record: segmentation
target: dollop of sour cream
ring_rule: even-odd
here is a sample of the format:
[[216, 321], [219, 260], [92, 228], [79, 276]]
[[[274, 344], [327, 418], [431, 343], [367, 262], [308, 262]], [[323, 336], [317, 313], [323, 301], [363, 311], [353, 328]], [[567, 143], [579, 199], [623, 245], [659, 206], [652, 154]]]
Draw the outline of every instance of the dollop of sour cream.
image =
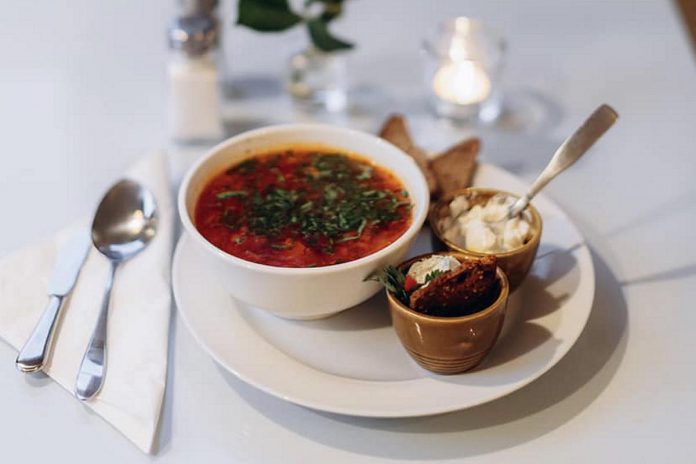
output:
[[531, 234], [530, 226], [531, 218], [526, 210], [515, 218], [504, 220], [515, 199], [503, 194], [495, 194], [484, 204], [471, 205], [469, 200], [464, 196], [455, 197], [449, 204], [450, 215], [442, 219], [439, 225], [443, 233], [444, 238], [465, 249], [477, 252], [488, 253], [504, 252], [513, 250], [520, 247], [526, 243]]
[[407, 275], [411, 277], [419, 284], [426, 284], [426, 277], [435, 271], [438, 271], [444, 273], [458, 268], [462, 264], [455, 258], [448, 255], [432, 255], [432, 256], [416, 262], [410, 266]]

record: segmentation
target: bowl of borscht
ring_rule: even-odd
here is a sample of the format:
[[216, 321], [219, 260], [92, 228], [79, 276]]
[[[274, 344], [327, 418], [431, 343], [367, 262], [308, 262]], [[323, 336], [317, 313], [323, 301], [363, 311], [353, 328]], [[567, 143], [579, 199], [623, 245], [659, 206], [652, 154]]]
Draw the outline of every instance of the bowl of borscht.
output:
[[429, 203], [428, 187], [423, 174], [412, 159], [395, 146], [373, 135], [350, 129], [317, 124], [288, 124], [268, 127], [246, 132], [222, 142], [202, 157], [186, 174], [179, 191], [178, 206], [184, 228], [200, 255], [214, 271], [220, 282], [234, 298], [286, 318], [311, 319], [326, 317], [361, 303], [380, 290], [378, 282], [366, 280], [374, 271], [402, 260], [426, 219]]

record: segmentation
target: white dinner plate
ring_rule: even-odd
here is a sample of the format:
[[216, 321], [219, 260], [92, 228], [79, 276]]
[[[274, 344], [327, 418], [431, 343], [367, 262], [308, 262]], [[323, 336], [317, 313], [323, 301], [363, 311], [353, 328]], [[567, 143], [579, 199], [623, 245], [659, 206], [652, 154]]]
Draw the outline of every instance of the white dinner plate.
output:
[[[367, 302], [327, 319], [312, 321], [289, 321], [238, 302], [222, 289], [215, 275], [204, 266], [187, 235], [180, 238], [174, 258], [172, 277], [174, 293], [180, 316], [200, 345], [222, 366], [249, 384], [279, 398], [314, 409], [349, 415], [379, 417], [404, 417], [429, 415], [463, 409], [494, 400], [521, 388], [545, 373], [565, 355], [580, 335], [589, 316], [594, 294], [594, 271], [590, 254], [579, 231], [558, 206], [541, 195], [533, 201], [543, 217], [544, 228], [538, 255], [531, 273], [520, 288], [511, 295], [503, 333], [492, 352], [476, 370], [459, 375], [443, 376], [430, 373], [416, 365], [402, 347], [392, 328], [385, 298], [381, 293]], [[491, 187], [518, 193], [524, 193], [525, 184], [512, 175], [492, 165], [480, 164], [473, 185]], [[426, 228], [420, 235], [410, 255], [430, 251], [429, 232]]]

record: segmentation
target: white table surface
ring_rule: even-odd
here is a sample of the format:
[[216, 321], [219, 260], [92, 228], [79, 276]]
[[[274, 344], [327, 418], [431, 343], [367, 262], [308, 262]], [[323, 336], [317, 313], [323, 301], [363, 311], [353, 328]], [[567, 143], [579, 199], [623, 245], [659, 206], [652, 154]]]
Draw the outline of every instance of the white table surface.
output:
[[[696, 293], [696, 65], [677, 11], [669, 1], [528, 1], [349, 1], [349, 14], [338, 29], [359, 43], [351, 64], [353, 84], [363, 90], [360, 110], [337, 122], [375, 131], [386, 111], [401, 110], [412, 116], [418, 136], [432, 147], [445, 146], [468, 132], [442, 128], [424, 109], [418, 41], [437, 20], [460, 14], [480, 17], [498, 26], [510, 40], [506, 87], [518, 115], [508, 126], [476, 131], [484, 138], [483, 158], [530, 179], [561, 140], [600, 102], [610, 102], [621, 114], [621, 120], [588, 157], [548, 188], [548, 194], [566, 209], [588, 239], [597, 271], [596, 301], [587, 328], [572, 351], [540, 380], [505, 398], [467, 411], [436, 417], [404, 420], [365, 420], [319, 413], [289, 404], [248, 387], [215, 365], [176, 319], [172, 329], [170, 375], [158, 455], [148, 457], [49, 379], [28, 379], [14, 371], [14, 350], [0, 343], [0, 463], [39, 462], [279, 462], [455, 462], [693, 462], [696, 451], [696, 365], [694, 300]], [[168, 0], [6, 2], [0, 36], [0, 120], [3, 144], [0, 178], [0, 255], [47, 236], [70, 221], [90, 213], [102, 191], [137, 157], [166, 144], [164, 119], [166, 50], [163, 29], [174, 8]], [[263, 36], [227, 27], [232, 72], [244, 89], [228, 109], [234, 130], [285, 120], [312, 118], [296, 115], [269, 79], [281, 73], [295, 35]]]

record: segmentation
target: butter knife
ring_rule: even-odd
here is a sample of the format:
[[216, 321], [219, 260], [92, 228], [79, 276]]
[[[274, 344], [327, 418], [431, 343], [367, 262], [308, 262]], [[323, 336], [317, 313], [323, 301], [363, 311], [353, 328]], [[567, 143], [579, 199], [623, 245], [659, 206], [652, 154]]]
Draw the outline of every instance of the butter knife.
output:
[[82, 229], [73, 236], [68, 241], [58, 254], [53, 273], [48, 286], [49, 301], [40, 319], [26, 343], [20, 351], [16, 360], [16, 366], [20, 371], [29, 373], [38, 371], [42, 369], [48, 353], [52, 344], [52, 337], [56, 323], [62, 307], [63, 300], [71, 291], [74, 286], [82, 266], [91, 247], [91, 238], [88, 229]]

